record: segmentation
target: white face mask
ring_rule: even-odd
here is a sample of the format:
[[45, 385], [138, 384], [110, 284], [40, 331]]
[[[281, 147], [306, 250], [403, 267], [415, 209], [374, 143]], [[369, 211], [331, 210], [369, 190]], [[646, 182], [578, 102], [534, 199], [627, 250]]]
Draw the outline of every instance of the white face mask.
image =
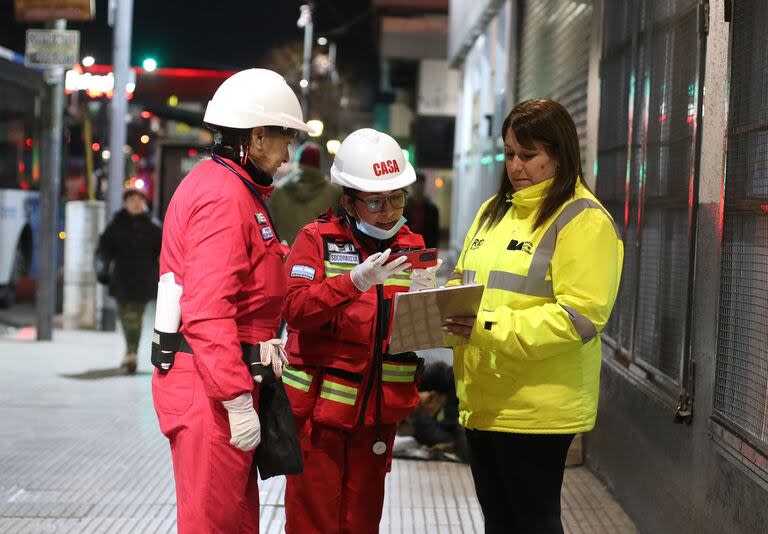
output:
[[408, 220], [402, 216], [400, 218], [391, 229], [385, 230], [370, 224], [362, 220], [356, 220], [356, 225], [359, 230], [366, 235], [378, 240], [386, 240], [394, 236]]

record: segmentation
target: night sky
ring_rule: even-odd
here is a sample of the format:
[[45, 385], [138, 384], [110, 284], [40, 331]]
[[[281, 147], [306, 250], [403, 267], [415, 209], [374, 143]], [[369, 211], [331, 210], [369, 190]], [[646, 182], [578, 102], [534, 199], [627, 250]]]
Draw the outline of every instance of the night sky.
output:
[[[131, 65], [139, 65], [144, 57], [151, 56], [157, 59], [160, 67], [187, 67], [237, 70], [257, 65], [271, 47], [303, 39], [303, 30], [296, 26], [300, 5], [305, 2], [297, 0], [186, 0], [182, 2], [167, 0], [134, 0], [134, 9]], [[336, 39], [339, 45], [338, 59], [339, 67], [350, 69], [364, 76], [373, 76], [376, 67], [374, 24], [370, 9], [370, 0], [316, 0], [315, 5], [315, 37], [341, 27]], [[99, 64], [111, 63], [112, 30], [107, 23], [107, 0], [96, 0], [96, 19], [87, 23], [68, 22], [68, 28], [81, 30], [81, 57], [92, 54]], [[24, 54], [24, 32], [29, 27], [42, 27], [42, 24], [29, 25], [18, 23], [14, 20], [13, 0], [0, 0], [0, 45]]]

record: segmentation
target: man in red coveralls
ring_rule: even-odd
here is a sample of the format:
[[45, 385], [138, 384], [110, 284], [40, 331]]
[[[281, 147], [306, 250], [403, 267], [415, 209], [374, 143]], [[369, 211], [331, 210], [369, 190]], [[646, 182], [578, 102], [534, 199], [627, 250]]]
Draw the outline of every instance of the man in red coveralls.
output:
[[350, 134], [341, 144], [331, 170], [332, 182], [343, 186], [344, 217], [328, 215], [304, 227], [298, 235], [287, 260], [288, 293], [282, 312], [288, 324], [287, 350], [291, 367], [286, 367], [282, 375], [300, 431], [304, 460], [304, 474], [288, 477], [286, 493], [287, 534], [377, 533], [383, 504], [385, 475], [389, 470], [396, 423], [405, 417], [418, 402], [416, 383], [419, 360], [414, 353], [391, 355], [386, 350], [394, 293], [410, 290], [411, 275], [404, 257], [388, 261], [391, 253], [424, 247], [422, 236], [409, 232], [402, 215], [406, 200], [405, 188], [415, 180], [415, 173], [394, 138], [373, 129], [361, 129]]
[[259, 505], [257, 478], [251, 468], [254, 451], [260, 440], [260, 424], [255, 407], [258, 403], [258, 390], [243, 359], [241, 343], [259, 345], [262, 363], [272, 364], [279, 373], [282, 363], [282, 348], [275, 336], [280, 324], [280, 308], [286, 293], [283, 265], [285, 252], [270, 220], [265, 201], [272, 189], [272, 177], [282, 162], [288, 161], [288, 148], [298, 130], [308, 131], [297, 97], [280, 75], [265, 69], [249, 69], [235, 74], [222, 83], [207, 106], [204, 121], [215, 134], [211, 159], [201, 162], [182, 180], [171, 201], [165, 218], [160, 266], [161, 274], [174, 273], [176, 282], [182, 286], [180, 331], [186, 339], [167, 373], [156, 369], [152, 382], [154, 403], [162, 432], [170, 441], [175, 476], [179, 533], [258, 533]]

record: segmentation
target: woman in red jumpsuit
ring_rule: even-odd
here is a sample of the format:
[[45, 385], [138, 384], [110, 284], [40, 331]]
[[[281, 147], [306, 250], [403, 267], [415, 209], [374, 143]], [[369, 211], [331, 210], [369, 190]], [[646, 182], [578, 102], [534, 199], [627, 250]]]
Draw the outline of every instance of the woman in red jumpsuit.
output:
[[259, 501], [256, 472], [252, 468], [253, 451], [260, 441], [260, 427], [257, 413], [258, 391], [243, 358], [242, 343], [259, 345], [262, 361], [280, 369], [282, 348], [276, 339], [280, 321], [280, 308], [286, 293], [283, 260], [286, 252], [275, 232], [264, 202], [272, 189], [272, 176], [283, 161], [288, 161], [288, 147], [298, 130], [308, 131], [296, 95], [279, 74], [265, 69], [251, 69], [234, 74], [220, 86], [206, 108], [205, 123], [215, 134], [212, 157], [196, 166], [182, 181], [171, 200], [165, 219], [160, 266], [161, 275], [171, 273], [183, 288], [180, 301], [183, 344], [168, 371], [156, 369], [152, 383], [154, 403], [162, 433], [169, 439], [173, 461], [180, 533], [258, 533]]
[[390, 254], [404, 250], [425, 248], [422, 237], [409, 231], [402, 216], [406, 196], [404, 188], [415, 181], [415, 172], [392, 137], [368, 128], [351, 133], [341, 145], [331, 170], [332, 182], [343, 186], [343, 217], [327, 215], [301, 229], [287, 259], [288, 294], [282, 311], [289, 327], [286, 348], [291, 366], [284, 369], [283, 378], [300, 431], [304, 460], [304, 473], [288, 477], [286, 493], [287, 534], [377, 533], [383, 506], [385, 474], [389, 471], [396, 423], [407, 415], [418, 401], [416, 383], [420, 361], [414, 353], [391, 355], [386, 351], [394, 293], [410, 290], [411, 274], [403, 257], [388, 262]]

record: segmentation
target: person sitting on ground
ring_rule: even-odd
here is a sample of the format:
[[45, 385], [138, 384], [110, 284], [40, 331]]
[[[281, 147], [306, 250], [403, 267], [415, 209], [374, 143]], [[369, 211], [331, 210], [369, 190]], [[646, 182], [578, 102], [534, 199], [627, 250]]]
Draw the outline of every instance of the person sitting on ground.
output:
[[456, 394], [452, 367], [440, 360], [426, 365], [419, 388], [420, 404], [416, 406], [408, 418], [398, 426], [398, 436], [411, 436], [430, 453], [428, 457], [435, 459], [467, 460], [466, 439], [462, 428], [458, 422], [458, 398]]

